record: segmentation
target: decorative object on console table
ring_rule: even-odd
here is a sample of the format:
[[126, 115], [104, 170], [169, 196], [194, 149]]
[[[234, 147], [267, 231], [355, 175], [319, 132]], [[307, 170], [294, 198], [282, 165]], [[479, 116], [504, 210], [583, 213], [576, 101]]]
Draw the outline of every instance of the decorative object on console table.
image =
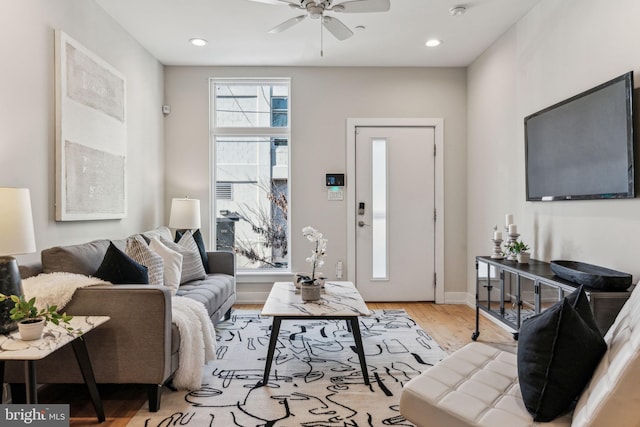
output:
[[[17, 261], [12, 255], [36, 252], [29, 188], [13, 188], [1, 187], [0, 192], [0, 292], [7, 295], [22, 295], [21, 281]], [[0, 302], [0, 333], [5, 333], [15, 330], [17, 326], [16, 322], [10, 318], [11, 301]]]
[[526, 264], [529, 263], [530, 255], [528, 251], [530, 247], [523, 242], [515, 240], [517, 241], [510, 242], [507, 248], [508, 252], [516, 257], [518, 263]]
[[494, 227], [494, 236], [492, 240], [493, 244], [494, 244], [493, 251], [491, 258], [496, 259], [502, 259], [504, 258], [502, 253], [501, 246], [503, 241], [502, 238], [502, 232], [498, 231], [498, 229], [497, 225], [495, 226]]
[[561, 260], [552, 260], [550, 263], [551, 270], [559, 277], [572, 282], [592, 288], [610, 291], [625, 291], [632, 285], [632, 276], [629, 274], [594, 265], [581, 262]]

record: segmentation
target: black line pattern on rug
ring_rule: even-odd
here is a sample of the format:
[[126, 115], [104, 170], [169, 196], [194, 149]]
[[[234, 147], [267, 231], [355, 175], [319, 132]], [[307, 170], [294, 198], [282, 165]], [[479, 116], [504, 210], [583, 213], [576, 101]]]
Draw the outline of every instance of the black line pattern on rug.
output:
[[205, 426], [282, 427], [287, 426], [320, 427], [413, 426], [399, 414], [398, 403], [402, 386], [446, 355], [425, 331], [419, 329], [403, 310], [377, 310], [371, 317], [360, 317], [361, 332], [371, 384], [365, 385], [355, 348], [353, 338], [345, 320], [291, 320], [282, 322], [268, 384], [263, 387], [256, 387], [262, 379], [271, 328], [271, 317], [264, 318], [254, 312], [236, 311], [230, 320], [216, 325], [218, 359], [205, 367], [203, 386], [199, 390], [173, 392], [170, 397], [164, 394], [161, 410], [157, 414], [147, 413], [143, 426]]

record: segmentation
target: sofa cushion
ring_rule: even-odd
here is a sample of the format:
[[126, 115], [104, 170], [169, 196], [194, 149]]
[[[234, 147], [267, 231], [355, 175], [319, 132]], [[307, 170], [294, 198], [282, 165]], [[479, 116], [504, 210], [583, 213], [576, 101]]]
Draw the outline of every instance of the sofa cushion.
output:
[[65, 246], [57, 246], [42, 250], [41, 255], [42, 268], [44, 273], [65, 272], [87, 275], [93, 275], [101, 264], [108, 248], [110, 244], [109, 240], [104, 239], [102, 240], [97, 240], [82, 244]]
[[148, 272], [148, 280], [150, 285], [158, 286], [162, 286], [164, 282], [164, 261], [162, 256], [151, 250], [144, 239], [140, 234], [127, 239], [127, 244], [124, 253], [130, 257], [138, 263], [146, 267]]
[[210, 273], [208, 257], [203, 238], [199, 228], [193, 232], [186, 230], [176, 230], [176, 242], [180, 241], [185, 232], [190, 232], [198, 248], [199, 253], [206, 273]]
[[640, 401], [640, 388], [637, 383], [640, 378], [640, 292], [637, 284], [629, 299], [622, 308], [604, 338], [609, 348], [598, 365], [588, 386], [581, 395], [574, 410], [573, 427], [597, 427], [601, 426], [636, 427], [639, 421], [638, 408]]
[[600, 330], [597, 324], [589, 303], [588, 297], [584, 291], [583, 286], [579, 286], [576, 290], [566, 297], [567, 301], [574, 307], [580, 316], [591, 329], [600, 334]]
[[163, 258], [163, 276], [164, 278], [163, 285], [171, 290], [172, 295], [175, 295], [180, 285], [183, 257], [181, 254], [169, 248], [165, 245], [156, 237], [151, 237], [149, 247], [151, 249]]
[[175, 243], [161, 237], [160, 240], [163, 244], [171, 249], [180, 253], [183, 257], [182, 270], [180, 283], [183, 284], [195, 280], [205, 279], [206, 275], [197, 247], [193, 239], [189, 234], [189, 239], [183, 239], [184, 243]]
[[[409, 381], [403, 388], [400, 400], [400, 412], [406, 419], [419, 426], [474, 427], [494, 427], [498, 426], [521, 427], [532, 427], [539, 424], [535, 423], [522, 402], [518, 380], [515, 354], [480, 342], [472, 342], [455, 352], [421, 374]], [[565, 416], [554, 421], [553, 427], [568, 427], [571, 423], [571, 416]]]
[[216, 312], [235, 292], [234, 277], [226, 274], [208, 274], [205, 279], [192, 281], [181, 285], [177, 292], [177, 296], [182, 296], [190, 298], [203, 303], [210, 317], [213, 317]]
[[[569, 301], [581, 302], [580, 295], [572, 295], [539, 314], [526, 319], [519, 330], [517, 366], [522, 397], [525, 405], [535, 421], [549, 422], [567, 410], [587, 384], [606, 349], [606, 345], [597, 328], [594, 330], [581, 316], [593, 317], [590, 310], [580, 313]], [[583, 292], [581, 287], [576, 293]]]
[[101, 264], [96, 271], [91, 275], [110, 282], [114, 284], [148, 284], [149, 282], [147, 267], [138, 263], [127, 255], [121, 250], [116, 247], [114, 243], [110, 243], [103, 260]]

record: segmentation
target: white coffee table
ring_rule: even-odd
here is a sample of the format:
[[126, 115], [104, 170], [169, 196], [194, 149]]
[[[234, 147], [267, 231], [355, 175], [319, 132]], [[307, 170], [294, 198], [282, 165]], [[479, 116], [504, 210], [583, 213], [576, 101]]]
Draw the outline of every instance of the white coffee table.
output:
[[261, 316], [273, 316], [273, 321], [263, 379], [260, 385], [267, 385], [280, 327], [282, 320], [326, 319], [345, 320], [353, 335], [365, 384], [369, 386], [369, 381], [358, 318], [360, 316], [369, 316], [371, 312], [352, 282], [338, 281], [325, 282], [325, 288], [321, 295], [321, 299], [316, 302], [304, 302], [292, 282], [275, 282], [261, 312]]
[[[71, 343], [97, 415], [99, 421], [103, 422], [105, 418], [103, 406], [98, 392], [93, 371], [83, 336], [89, 331], [108, 321], [110, 316], [72, 316], [69, 326], [82, 331], [82, 335], [71, 335], [61, 326], [57, 326], [50, 323], [45, 326], [42, 338], [30, 341], [22, 341], [18, 331], [7, 334], [0, 334], [0, 384], [4, 379], [4, 367], [5, 361], [24, 361], [25, 371], [25, 381], [27, 404], [37, 404], [36, 373], [35, 362], [46, 357], [67, 344]], [[3, 394], [0, 389], [0, 401]]]

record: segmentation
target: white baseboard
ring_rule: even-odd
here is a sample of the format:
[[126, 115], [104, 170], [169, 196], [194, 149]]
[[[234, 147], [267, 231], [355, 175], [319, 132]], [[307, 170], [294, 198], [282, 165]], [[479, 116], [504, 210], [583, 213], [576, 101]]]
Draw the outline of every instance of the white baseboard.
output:
[[269, 294], [269, 291], [238, 291], [237, 293], [236, 304], [264, 304]]
[[444, 303], [447, 304], [467, 304], [468, 296], [469, 295], [465, 292], [445, 292], [445, 296]]

